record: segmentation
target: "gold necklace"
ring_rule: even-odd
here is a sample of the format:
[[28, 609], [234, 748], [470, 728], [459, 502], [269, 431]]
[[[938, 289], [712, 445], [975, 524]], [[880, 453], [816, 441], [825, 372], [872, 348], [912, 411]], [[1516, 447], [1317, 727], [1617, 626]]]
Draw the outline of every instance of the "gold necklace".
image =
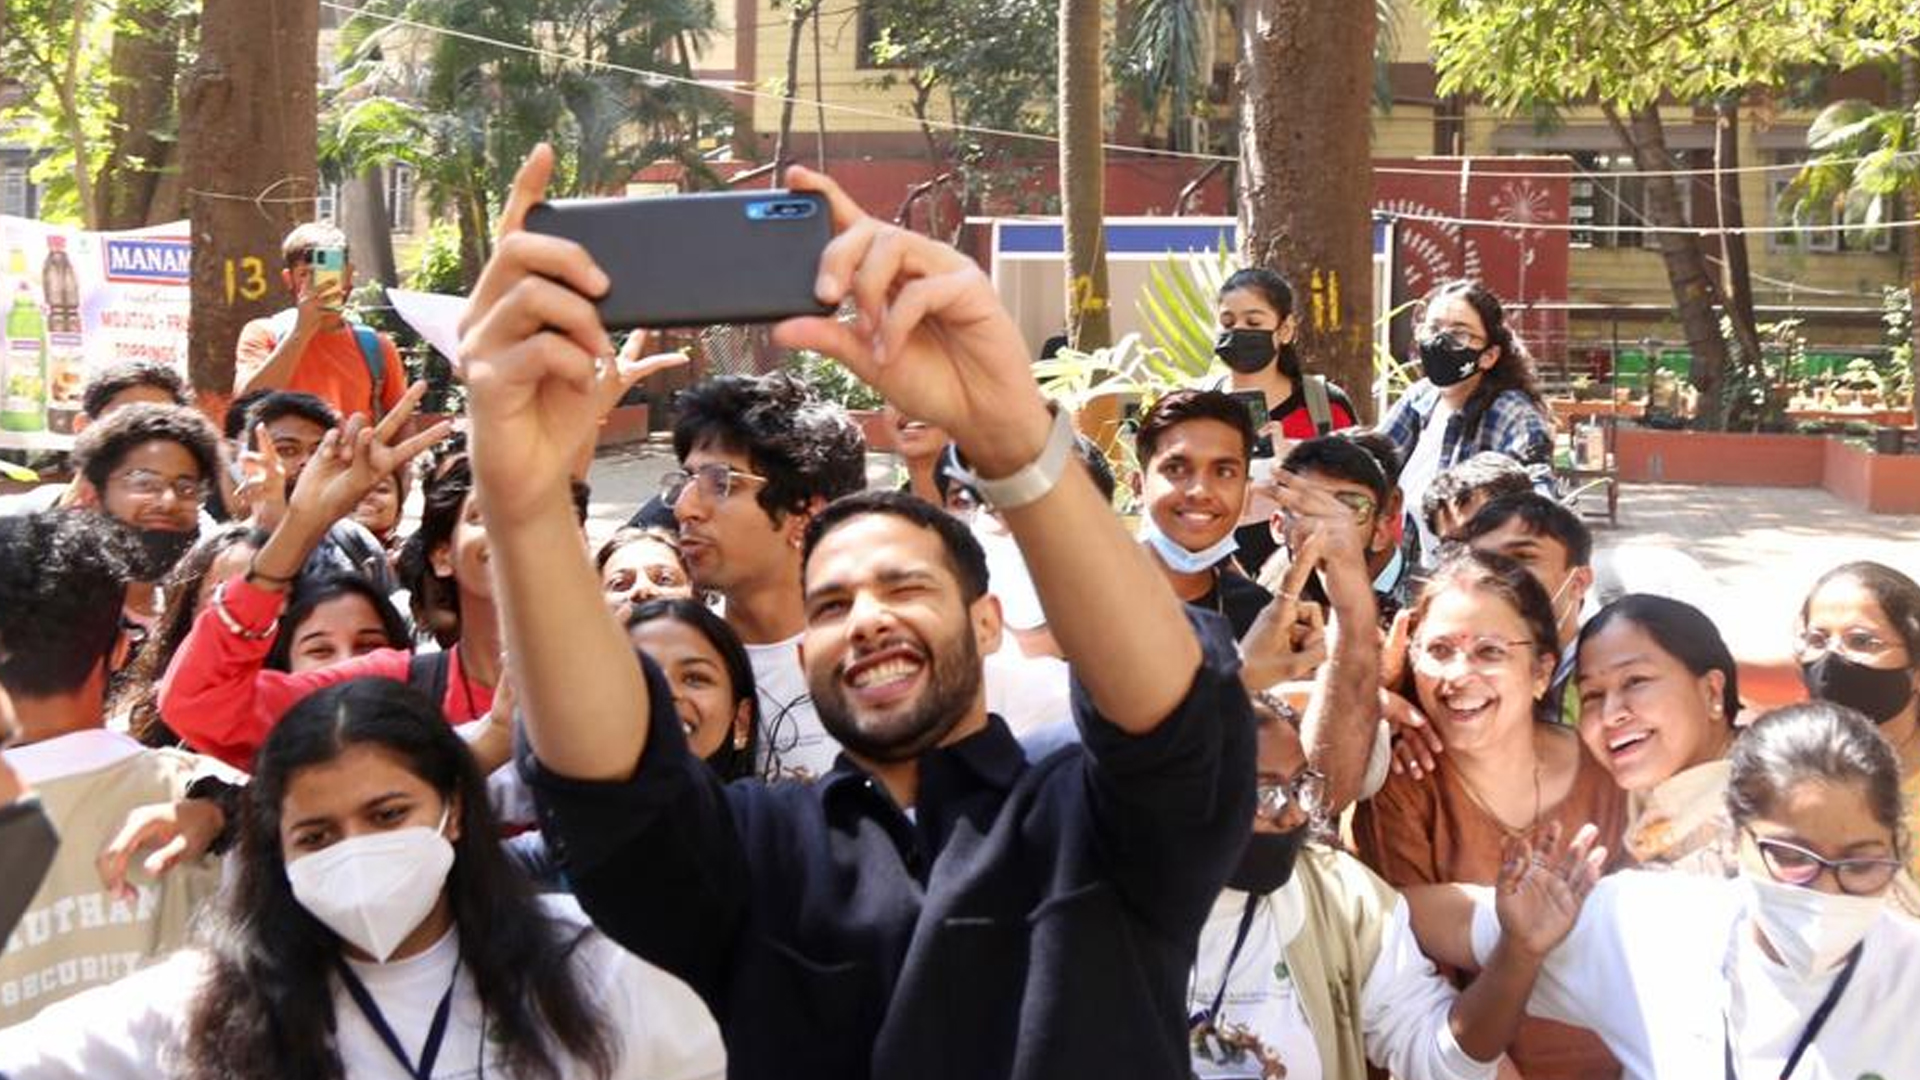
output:
[[1458, 769], [1454, 771], [1469, 799], [1479, 810], [1495, 823], [1506, 836], [1512, 838], [1522, 837], [1537, 829], [1541, 814], [1541, 786], [1540, 777], [1541, 769], [1538, 751], [1535, 751], [1532, 775], [1534, 803], [1531, 821], [1523, 828], [1511, 827], [1486, 801], [1466, 774]]

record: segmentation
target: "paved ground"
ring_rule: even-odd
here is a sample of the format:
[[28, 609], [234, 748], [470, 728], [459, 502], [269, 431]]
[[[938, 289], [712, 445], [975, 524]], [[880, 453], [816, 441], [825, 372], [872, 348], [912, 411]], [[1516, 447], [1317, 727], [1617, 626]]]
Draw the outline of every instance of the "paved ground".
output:
[[[1700, 598], [1737, 651], [1783, 652], [1799, 604], [1814, 579], [1829, 568], [1855, 559], [1879, 560], [1920, 578], [1920, 516], [1874, 515], [1859, 511], [1822, 490], [1651, 485], [1624, 485], [1618, 526], [1593, 523], [1600, 557], [1649, 568], [1648, 573], [1695, 574], [1676, 554], [1692, 559], [1707, 571]], [[660, 443], [607, 450], [595, 461], [589, 532], [596, 541], [624, 522], [636, 507], [658, 489], [659, 475], [675, 466], [668, 446]], [[891, 456], [870, 457], [869, 477], [876, 483], [888, 483], [894, 474]]]

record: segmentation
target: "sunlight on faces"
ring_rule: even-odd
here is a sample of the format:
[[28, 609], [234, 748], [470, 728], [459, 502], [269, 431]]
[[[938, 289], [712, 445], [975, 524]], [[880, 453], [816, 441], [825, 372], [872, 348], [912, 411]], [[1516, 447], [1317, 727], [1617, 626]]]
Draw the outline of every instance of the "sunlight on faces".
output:
[[1664, 650], [1643, 627], [1627, 618], [1615, 618], [1583, 642], [1579, 655], [1580, 735], [1589, 753], [1611, 773], [1618, 787], [1643, 794], [1681, 771], [1723, 756], [1731, 736], [1728, 721], [1715, 713], [1726, 681], [1718, 670], [1695, 676], [1680, 660]]
[[[1535, 700], [1548, 689], [1553, 667], [1552, 654], [1532, 645], [1506, 645], [1507, 659], [1497, 667], [1474, 664], [1470, 658], [1476, 642], [1488, 638], [1504, 643], [1529, 640], [1529, 627], [1517, 609], [1498, 595], [1470, 585], [1446, 583], [1432, 599], [1419, 623], [1412, 628], [1411, 664], [1420, 707], [1438, 731], [1448, 750], [1468, 753], [1496, 745], [1532, 724]], [[1456, 656], [1437, 668], [1424, 659], [1422, 645], [1439, 639], [1454, 644]]]
[[[197, 528], [200, 503], [198, 497], [184, 498], [171, 489], [177, 484], [193, 485], [205, 480], [197, 460], [188, 449], [175, 441], [155, 439], [139, 444], [130, 451], [108, 477], [100, 498], [100, 506], [111, 517], [134, 528], [184, 532]], [[159, 494], [135, 493], [133, 475], [140, 472], [144, 481], [158, 484]]]
[[[1904, 640], [1871, 592], [1851, 578], [1841, 577], [1829, 582], [1809, 599], [1803, 632], [1824, 636], [1832, 648], [1858, 663], [1875, 669], [1890, 670], [1915, 666]], [[1916, 672], [1916, 683], [1920, 685], [1920, 672]], [[1804, 660], [1818, 659], [1810, 654]]]
[[[1280, 330], [1284, 319], [1260, 292], [1254, 289], [1234, 289], [1221, 295], [1215, 307], [1220, 327], [1229, 330], [1237, 329], [1248, 330], [1255, 329]], [[1276, 346], [1290, 340], [1293, 334], [1289, 332], [1276, 335]]]
[[630, 639], [661, 668], [672, 688], [674, 705], [693, 754], [702, 759], [710, 758], [738, 733], [744, 737], [751, 715], [751, 701], [738, 699], [723, 657], [702, 632], [673, 618], [655, 618], [629, 629]]
[[1002, 632], [998, 602], [987, 594], [968, 606], [938, 534], [890, 514], [869, 514], [840, 524], [819, 541], [807, 566], [805, 581], [806, 628], [800, 649], [814, 706], [827, 731], [852, 753], [875, 762], [905, 761], [945, 741], [964, 718], [985, 712], [981, 658], [998, 649]]
[[[1309, 762], [1299, 732], [1285, 720], [1263, 718], [1257, 733], [1257, 783], [1261, 786], [1292, 783], [1308, 766]], [[1290, 832], [1309, 823], [1309, 814], [1298, 804], [1289, 804], [1277, 820], [1255, 809], [1253, 829], [1257, 832], [1277, 834]]]
[[280, 833], [283, 857], [288, 863], [348, 838], [412, 827], [436, 828], [446, 811], [449, 842], [460, 836], [458, 803], [451, 808], [434, 788], [408, 768], [405, 758], [384, 747], [368, 744], [352, 744], [331, 760], [297, 769], [289, 776], [281, 806]]
[[359, 503], [351, 515], [353, 519], [379, 538], [385, 539], [397, 528], [402, 519], [403, 507], [400, 496], [399, 480], [391, 474], [381, 478]]
[[640, 538], [626, 543], [611, 554], [601, 570], [601, 582], [604, 598], [622, 621], [631, 609], [648, 600], [662, 598], [692, 598], [693, 589], [685, 567], [672, 550], [657, 539]]
[[462, 594], [490, 601], [494, 592], [489, 570], [490, 558], [482, 513], [477, 492], [470, 492], [463, 500], [460, 516], [449, 542], [438, 545], [430, 554], [433, 571], [439, 577], [451, 577]]
[[[778, 522], [759, 504], [758, 495], [763, 483], [736, 478], [726, 498], [714, 499], [696, 482], [687, 484], [672, 507], [678, 521], [682, 554], [694, 582], [703, 589], [725, 593], [742, 585], [769, 580], [791, 572], [791, 557], [805, 528], [805, 515], [786, 514]], [[741, 473], [757, 474], [746, 453], [723, 450], [711, 444], [700, 444], [691, 449], [680, 467], [691, 473], [710, 463], [722, 463]]]
[[1240, 432], [1223, 422], [1210, 419], [1193, 419], [1177, 424], [1163, 433], [1155, 453], [1141, 474], [1142, 498], [1154, 522], [1167, 537], [1191, 551], [1200, 551], [1218, 542], [1234, 529], [1246, 502], [1248, 487], [1246, 449]]
[[[1748, 875], [1765, 880], [1774, 880], [1754, 838], [1783, 841], [1808, 850], [1827, 859], [1889, 859], [1898, 857], [1894, 833], [1877, 819], [1861, 784], [1834, 783], [1821, 780], [1805, 780], [1786, 790], [1764, 814], [1748, 824], [1751, 835], [1742, 835], [1741, 865]], [[1843, 893], [1833, 873], [1825, 870], [1805, 886], [1829, 894]]]
[[294, 636], [289, 656], [289, 671], [294, 674], [321, 669], [380, 649], [397, 647], [401, 644], [390, 641], [378, 612], [366, 597], [349, 591], [315, 606], [298, 626], [290, 629]]
[[281, 462], [289, 494], [302, 469], [317, 450], [328, 429], [316, 422], [303, 416], [287, 414], [265, 423], [270, 442]]

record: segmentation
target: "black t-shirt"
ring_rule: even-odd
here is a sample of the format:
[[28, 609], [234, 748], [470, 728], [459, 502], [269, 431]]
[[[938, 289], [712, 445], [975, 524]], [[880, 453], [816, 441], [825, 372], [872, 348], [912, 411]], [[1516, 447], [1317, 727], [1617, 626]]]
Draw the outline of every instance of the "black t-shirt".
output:
[[1187, 601], [1191, 607], [1224, 615], [1231, 626], [1236, 640], [1243, 638], [1260, 613], [1272, 599], [1271, 594], [1252, 580], [1234, 571], [1222, 568], [1218, 574], [1214, 588], [1195, 600]]

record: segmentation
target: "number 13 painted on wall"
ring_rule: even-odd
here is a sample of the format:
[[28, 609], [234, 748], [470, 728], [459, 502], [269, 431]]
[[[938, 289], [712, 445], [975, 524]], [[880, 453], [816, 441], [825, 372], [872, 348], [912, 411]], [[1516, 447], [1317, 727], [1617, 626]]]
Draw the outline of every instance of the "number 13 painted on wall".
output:
[[226, 300], [230, 305], [241, 299], [250, 302], [259, 300], [266, 295], [269, 285], [265, 270], [265, 262], [259, 257], [247, 256], [236, 260], [231, 258], [224, 260], [223, 268]]

